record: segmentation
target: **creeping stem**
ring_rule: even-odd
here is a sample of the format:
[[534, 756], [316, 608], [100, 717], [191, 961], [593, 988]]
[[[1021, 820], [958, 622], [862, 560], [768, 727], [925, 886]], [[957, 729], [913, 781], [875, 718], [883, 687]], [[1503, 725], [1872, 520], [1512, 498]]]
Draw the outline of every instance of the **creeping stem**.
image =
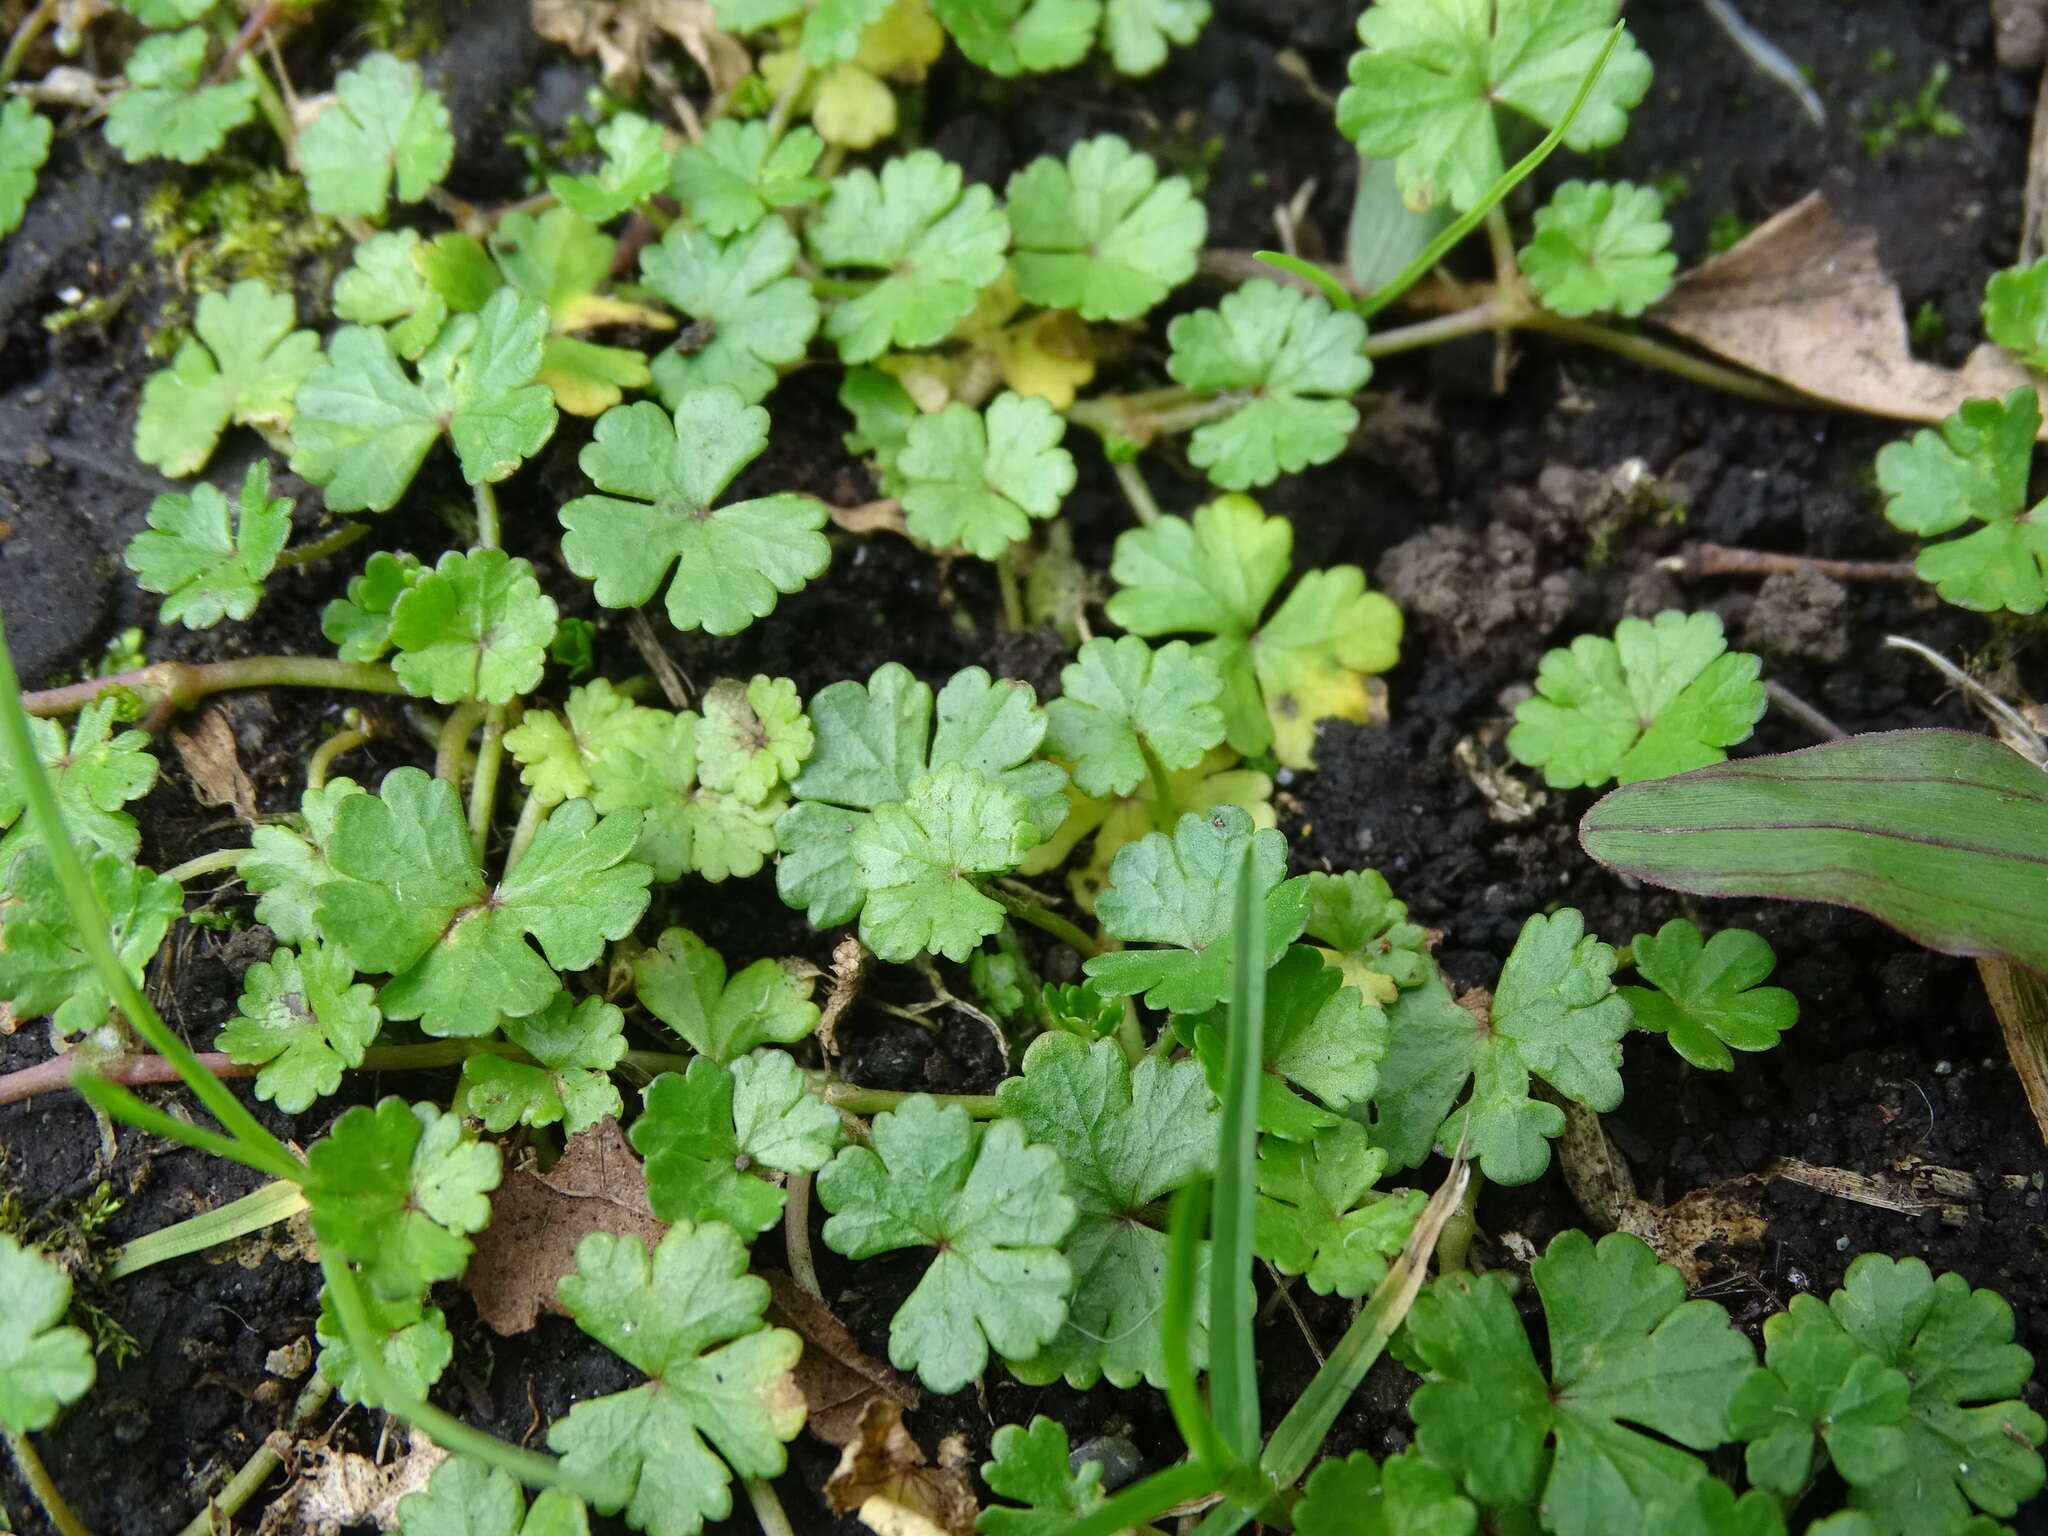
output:
[[143, 697], [151, 705], [142, 725], [150, 730], [214, 693], [245, 688], [289, 686], [401, 695], [406, 691], [390, 668], [379, 663], [353, 663], [331, 658], [267, 655], [204, 663], [164, 662], [56, 688], [23, 693], [20, 701], [30, 716], [51, 717], [72, 714], [111, 692], [127, 691]]
[[41, 1461], [27, 1435], [0, 1427], [0, 1437], [4, 1439], [30, 1492], [61, 1536], [92, 1536], [89, 1531], [72, 1511]]

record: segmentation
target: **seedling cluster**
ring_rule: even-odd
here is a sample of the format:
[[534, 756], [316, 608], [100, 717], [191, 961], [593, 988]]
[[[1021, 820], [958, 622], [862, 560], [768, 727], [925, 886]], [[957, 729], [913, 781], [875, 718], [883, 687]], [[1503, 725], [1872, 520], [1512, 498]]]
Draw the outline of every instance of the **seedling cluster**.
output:
[[[1196, 277], [1207, 223], [1193, 185], [1120, 136], [1097, 135], [989, 187], [928, 148], [890, 154], [895, 96], [949, 46], [996, 76], [1068, 67], [1092, 51], [1141, 74], [1204, 25], [1204, 0], [717, 0], [719, 37], [749, 68], [683, 136], [623, 104], [595, 132], [596, 155], [497, 214], [443, 195], [456, 147], [448, 110], [416, 64], [371, 51], [292, 118], [266, 65], [212, 0], [121, 0], [142, 27], [103, 131], [125, 157], [203, 163], [233, 137], [273, 132], [309, 216], [352, 247], [323, 299], [246, 278], [200, 296], [185, 335], [142, 390], [133, 450], [167, 476], [197, 476], [245, 428], [267, 447], [231, 490], [203, 480], [156, 500], [126, 559], [166, 624], [247, 621], [281, 566], [354, 560], [320, 627], [334, 655], [161, 666], [25, 698], [2, 664], [0, 999], [87, 1065], [79, 1087], [113, 1117], [251, 1165], [307, 1202], [323, 1268], [319, 1370], [346, 1400], [400, 1416], [456, 1454], [398, 1513], [404, 1532], [555, 1536], [614, 1513], [652, 1536], [690, 1536], [746, 1498], [773, 1531], [786, 1445], [805, 1425], [797, 1334], [771, 1323], [751, 1247], [780, 1222], [806, 1253], [813, 1192], [837, 1255], [930, 1254], [887, 1326], [890, 1362], [942, 1395], [989, 1373], [1166, 1391], [1189, 1456], [1121, 1494], [1044, 1418], [995, 1433], [980, 1528], [997, 1536], [1122, 1530], [1214, 1493], [1219, 1530], [1279, 1519], [1302, 1531], [1978, 1533], [2040, 1488], [2042, 1421], [2014, 1399], [2031, 1371], [2002, 1300], [1909, 1260], [1859, 1259], [1842, 1291], [1771, 1318], [1764, 1355], [1637, 1238], [1563, 1233], [1532, 1266], [1540, 1355], [1505, 1273], [1421, 1272], [1466, 1179], [1536, 1180], [1571, 1117], [1615, 1109], [1630, 1034], [1654, 1033], [1701, 1071], [1772, 1046], [1798, 1014], [1761, 937], [1673, 921], [1620, 954], [1569, 908], [1530, 916], [1490, 991], [1454, 995], [1394, 889], [1371, 869], [1290, 876], [1273, 775], [1313, 768], [1321, 720], [1372, 720], [1403, 621], [1354, 565], [1298, 569], [1289, 525], [1246, 494], [1343, 452], [1376, 356], [1416, 342], [1367, 323], [1484, 220], [1506, 229], [1504, 127], [1590, 151], [1617, 141], [1651, 74], [1609, 0], [1369, 5], [1336, 123], [1441, 236], [1368, 293], [1289, 261], [1171, 319], [1153, 378], [1116, 341]], [[575, 1324], [645, 1378], [549, 1424], [542, 1455], [466, 1427], [430, 1400], [455, 1351], [437, 1290], [464, 1273], [506, 1167], [498, 1136], [575, 1134], [626, 1118], [661, 1240], [590, 1234], [558, 1293]], [[564, 609], [659, 610], [673, 632], [739, 636], [832, 572], [863, 509], [925, 550], [992, 564], [1007, 626], [1069, 633], [1056, 697], [973, 666], [930, 680], [894, 661], [812, 692], [766, 673], [678, 689], [592, 671], [596, 629]], [[1729, 651], [1713, 615], [1666, 612], [1546, 656], [1507, 746], [1558, 788], [1651, 780], [1721, 761], [1764, 709], [1758, 659]], [[153, 727], [211, 691], [260, 684], [389, 695], [432, 726], [432, 752], [369, 783], [330, 771], [367, 738], [353, 722], [310, 754], [298, 803], [236, 848], [150, 871], [129, 806], [157, 782]], [[889, 1095], [840, 1079], [812, 969], [767, 956], [734, 968], [682, 919], [707, 885], [760, 878], [858, 959], [946, 978], [999, 1041], [1006, 1076], [990, 1095]], [[2042, 607], [2023, 492], [2039, 412], [2025, 390], [1886, 454], [1892, 519], [1923, 534], [1987, 525], [1921, 556], [1927, 579], [1972, 606]], [[1636, 316], [1675, 271], [1655, 191], [1571, 180], [1540, 210], [1487, 315]], [[138, 989], [200, 878], [233, 871], [274, 943], [212, 1044], [266, 1102], [309, 1119], [303, 1155], [269, 1135], [162, 1023]], [[56, 1516], [29, 1439], [93, 1381], [59, 1270], [1, 1236], [0, 1415], [18, 1460]], [[1362, 1300], [1360, 1332], [1260, 1452], [1248, 1304], [1253, 1256], [1318, 1293]], [[787, 487], [770, 407], [796, 368], [831, 369], [881, 498], [854, 510]], [[1337, 1410], [1387, 1342], [1417, 1376], [1412, 1449], [1312, 1463]], [[1088, 623], [1061, 509], [1098, 456], [1130, 496], [1094, 630]], [[0, 233], [24, 218], [52, 122], [20, 97], [0, 108]], [[143, 1044], [177, 1066], [221, 1128], [174, 1119], [90, 1072]], [[350, 1072], [399, 1061], [458, 1068], [445, 1103], [386, 1099], [316, 1118]], [[471, 490], [470, 527], [445, 553], [344, 552], [416, 524], [452, 474]], [[1183, 518], [1154, 505], [1144, 455], [1175, 436], [1218, 493]], [[1993, 285], [1993, 334], [2035, 357], [2048, 281], [2040, 267]], [[533, 461], [558, 440], [581, 445], [549, 527], [500, 514], [551, 498]], [[1422, 1182], [1435, 1157], [1455, 1167], [1448, 1204]], [[283, 464], [319, 495], [279, 495]]]

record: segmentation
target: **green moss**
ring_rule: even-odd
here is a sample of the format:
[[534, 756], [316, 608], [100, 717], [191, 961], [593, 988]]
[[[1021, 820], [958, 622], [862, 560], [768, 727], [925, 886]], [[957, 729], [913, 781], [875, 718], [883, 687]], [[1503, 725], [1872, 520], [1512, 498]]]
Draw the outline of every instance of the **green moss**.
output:
[[311, 214], [301, 179], [283, 170], [217, 156], [215, 175], [192, 191], [171, 180], [159, 185], [144, 205], [143, 215], [155, 254], [176, 262], [185, 290], [200, 291], [225, 287], [243, 278], [256, 278], [279, 290], [290, 289], [296, 267], [307, 257], [332, 250], [343, 240], [343, 232], [333, 220]]
[[1719, 254], [1738, 244], [1750, 231], [1753, 226], [1732, 209], [1724, 209], [1712, 217], [1707, 230], [1707, 244], [1710, 254]]
[[1927, 138], [1962, 137], [1968, 129], [1957, 115], [1940, 105], [1940, 98], [1950, 78], [1950, 65], [1943, 61], [1936, 63], [1916, 95], [1877, 105], [1868, 115], [1871, 125], [1861, 133], [1861, 146], [1869, 158], [1877, 158], [1897, 147]]

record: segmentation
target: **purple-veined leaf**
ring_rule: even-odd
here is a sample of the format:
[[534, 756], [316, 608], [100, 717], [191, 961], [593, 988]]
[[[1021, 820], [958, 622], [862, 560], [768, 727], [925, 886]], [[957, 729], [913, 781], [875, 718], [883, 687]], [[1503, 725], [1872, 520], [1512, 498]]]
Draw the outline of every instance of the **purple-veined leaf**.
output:
[[1581, 822], [1581, 844], [1595, 860], [1650, 883], [1698, 895], [1765, 896], [1832, 903], [1867, 912], [1931, 949], [1950, 954], [2002, 956], [2048, 976], [2048, 776], [1995, 740], [1951, 730], [1923, 729], [1862, 735], [1787, 754], [1738, 760], [1620, 788], [1598, 802]]

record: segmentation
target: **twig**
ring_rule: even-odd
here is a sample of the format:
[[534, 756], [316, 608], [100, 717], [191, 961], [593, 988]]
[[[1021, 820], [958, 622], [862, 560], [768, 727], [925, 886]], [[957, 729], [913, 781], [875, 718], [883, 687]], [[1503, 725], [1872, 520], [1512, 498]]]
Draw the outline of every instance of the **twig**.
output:
[[1766, 680], [1765, 687], [1767, 697], [1770, 703], [1805, 726], [1817, 736], [1827, 740], [1842, 740], [1849, 734], [1815, 707], [1776, 680]]
[[378, 663], [352, 663], [330, 658], [269, 655], [206, 663], [163, 662], [66, 686], [23, 693], [22, 702], [30, 716], [51, 717], [72, 714], [109, 693], [126, 690], [153, 701], [140, 725], [148, 731], [214, 693], [243, 688], [294, 686], [400, 695], [406, 691], [390, 668]]
[[[274, 1437], [265, 1440], [228, 1482], [180, 1532], [177, 1536], [212, 1536], [224, 1527], [215, 1517], [234, 1517], [283, 1463], [282, 1453], [273, 1446]], [[297, 1400], [282, 1430], [288, 1434], [317, 1415], [332, 1397], [334, 1387], [316, 1370]]]
[[1709, 542], [1688, 542], [1679, 554], [1657, 561], [1658, 568], [1687, 580], [1726, 575], [1762, 575], [1809, 572], [1844, 581], [1914, 580], [1916, 572], [1912, 562], [1841, 560], [1725, 546]]
[[815, 1300], [824, 1302], [813, 1259], [808, 1225], [813, 1174], [802, 1173], [791, 1176], [787, 1184], [784, 1217], [785, 1258], [792, 1278], [799, 1288]]
[[57, 0], [40, 0], [23, 19], [10, 39], [4, 55], [0, 55], [0, 85], [5, 85], [18, 71], [30, 48], [55, 16], [57, 9]]

